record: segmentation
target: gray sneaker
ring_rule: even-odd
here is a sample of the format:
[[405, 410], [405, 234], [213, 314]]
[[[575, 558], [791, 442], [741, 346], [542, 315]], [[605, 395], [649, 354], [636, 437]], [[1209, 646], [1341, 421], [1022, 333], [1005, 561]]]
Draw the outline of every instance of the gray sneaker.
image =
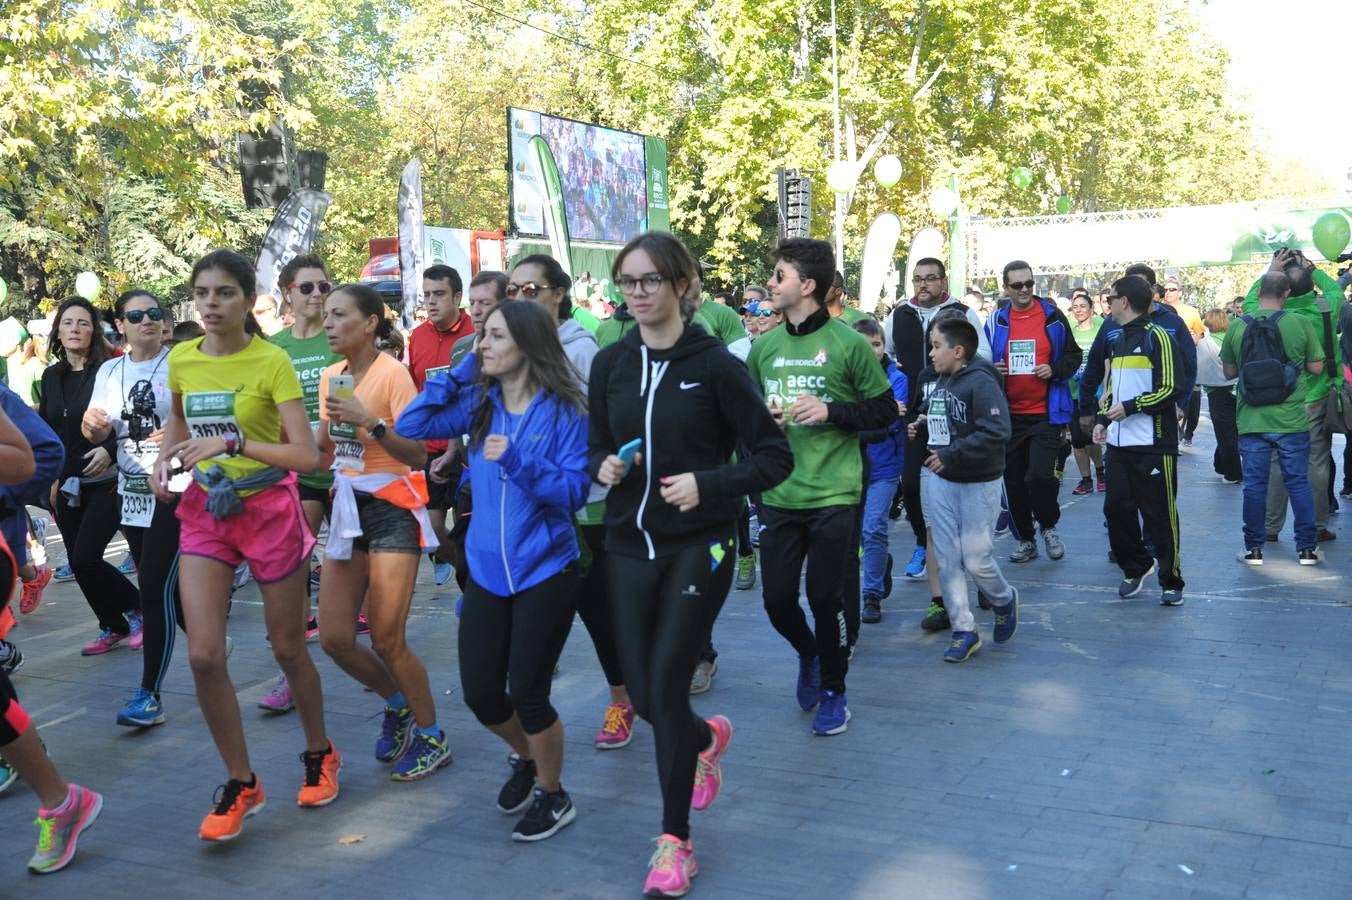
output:
[[700, 660], [693, 675], [690, 688], [690, 694], [701, 694], [711, 690], [713, 678], [717, 671], [717, 661]]
[[1055, 528], [1043, 529], [1043, 538], [1047, 554], [1053, 560], [1060, 560], [1065, 554], [1065, 547], [1063, 542]]
[[1036, 544], [1032, 541], [1021, 541], [1017, 550], [1008, 557], [1009, 561], [1015, 563], [1025, 563], [1034, 559], [1039, 555]]
[[754, 555], [738, 556], [734, 589], [740, 591], [753, 589], [756, 584], [756, 560]]

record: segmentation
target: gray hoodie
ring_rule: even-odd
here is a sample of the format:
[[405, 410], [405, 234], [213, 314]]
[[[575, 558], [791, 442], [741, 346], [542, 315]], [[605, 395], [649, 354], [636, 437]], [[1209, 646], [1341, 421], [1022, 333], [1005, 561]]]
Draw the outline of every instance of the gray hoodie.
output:
[[598, 351], [598, 346], [595, 336], [575, 320], [569, 319], [559, 323], [559, 337], [566, 355], [582, 375], [582, 383], [584, 388], [588, 382], [592, 363]]
[[944, 466], [940, 476], [953, 482], [987, 482], [1003, 476], [1005, 464], [1006, 446], [1011, 434], [1010, 416], [1000, 376], [989, 361], [979, 356], [951, 376], [938, 376], [930, 400], [941, 398], [946, 400], [950, 439], [948, 446], [934, 448]]

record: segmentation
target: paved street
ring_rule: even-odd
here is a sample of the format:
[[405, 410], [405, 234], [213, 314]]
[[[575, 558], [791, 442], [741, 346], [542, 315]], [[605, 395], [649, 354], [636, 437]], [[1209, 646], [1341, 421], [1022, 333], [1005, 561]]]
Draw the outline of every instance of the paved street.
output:
[[[733, 593], [715, 631], [721, 666], [712, 692], [695, 700], [698, 711], [728, 714], [737, 731], [724, 765], [725, 791], [711, 810], [693, 815], [693, 838], [701, 870], [694, 897], [1209, 898], [1342, 898], [1352, 890], [1352, 778], [1345, 760], [1352, 738], [1352, 678], [1347, 661], [1348, 607], [1343, 578], [1352, 558], [1352, 506], [1330, 526], [1341, 534], [1318, 569], [1298, 568], [1288, 527], [1261, 570], [1238, 565], [1240, 492], [1210, 471], [1211, 437], [1206, 421], [1180, 463], [1186, 606], [1161, 609], [1154, 579], [1138, 599], [1117, 600], [1118, 570], [1107, 565], [1100, 496], [1070, 498], [1071, 473], [1062, 490], [1067, 559], [1005, 567], [1022, 594], [1023, 620], [1016, 640], [998, 648], [989, 638], [990, 614], [978, 616], [986, 647], [965, 666], [943, 665], [944, 638], [922, 634], [917, 624], [928, 599], [924, 583], [899, 582], [880, 625], [867, 626], [848, 681], [853, 719], [845, 735], [817, 739], [792, 698], [796, 662], [760, 610], [759, 591]], [[301, 775], [297, 716], [270, 717], [253, 706], [276, 674], [263, 638], [256, 587], [239, 594], [230, 627], [237, 645], [231, 663], [254, 759], [271, 801], [232, 845], [203, 846], [195, 832], [224, 773], [196, 708], [182, 641], [166, 685], [167, 725], [142, 733], [116, 727], [112, 720], [138, 681], [139, 658], [128, 650], [82, 660], [78, 646], [94, 636], [94, 620], [73, 585], [53, 586], [44, 605], [12, 633], [29, 658], [14, 682], [65, 775], [105, 793], [106, 809], [69, 870], [41, 880], [22, 873], [35, 834], [32, 796], [19, 785], [0, 800], [0, 895], [7, 897], [636, 897], [660, 822], [651, 732], [642, 724], [628, 749], [602, 753], [591, 748], [606, 702], [605, 685], [584, 630], [576, 624], [555, 683], [555, 699], [569, 732], [564, 781], [580, 810], [575, 825], [540, 845], [514, 845], [493, 800], [507, 773], [504, 747], [476, 724], [460, 700], [453, 593], [435, 588], [425, 564], [410, 628], [412, 643], [430, 665], [442, 723], [449, 728], [457, 762], [427, 782], [395, 785], [370, 755], [381, 707], [313, 648], [323, 673], [331, 735], [345, 755], [341, 798], [330, 808], [301, 811], [292, 802]], [[899, 563], [910, 555], [905, 521], [894, 524], [893, 547]]]

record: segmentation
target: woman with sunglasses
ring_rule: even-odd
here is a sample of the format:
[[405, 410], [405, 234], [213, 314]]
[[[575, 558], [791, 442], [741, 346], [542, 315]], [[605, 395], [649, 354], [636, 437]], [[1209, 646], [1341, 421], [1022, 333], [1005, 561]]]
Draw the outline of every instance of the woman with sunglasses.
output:
[[116, 451], [111, 433], [96, 443], [83, 434], [82, 421], [93, 395], [97, 371], [110, 357], [109, 345], [103, 338], [100, 315], [89, 301], [76, 296], [62, 302], [56, 312], [49, 345], [57, 362], [43, 373], [39, 413], [61, 438], [67, 455], [60, 479], [52, 490], [52, 506], [76, 581], [99, 621], [100, 635], [82, 648], [82, 656], [106, 654], [127, 639], [132, 650], [142, 647], [142, 621], [139, 614], [140, 596], [134, 585], [103, 557], [121, 522], [121, 501], [118, 491], [118, 471], [113, 464]]
[[497, 807], [504, 813], [526, 812], [511, 834], [515, 841], [539, 841], [574, 821], [576, 811], [560, 780], [564, 748], [564, 727], [550, 701], [552, 671], [568, 636], [576, 606], [578, 545], [572, 518], [587, 496], [585, 396], [558, 340], [556, 322], [535, 304], [506, 302], [488, 316], [476, 351], [451, 372], [434, 376], [401, 415], [395, 429], [402, 436], [423, 440], [467, 433], [470, 478], [475, 504], [465, 547], [470, 571], [459, 629], [459, 662], [465, 701], [481, 723], [510, 746], [512, 774], [498, 794]]
[[[312, 429], [318, 428], [320, 421], [320, 383], [323, 370], [340, 359], [331, 349], [323, 327], [325, 299], [332, 287], [323, 260], [315, 254], [299, 254], [283, 265], [277, 281], [294, 315], [294, 325], [269, 337], [270, 342], [284, 350], [290, 358], [303, 392], [306, 412]], [[330, 510], [330, 493], [334, 481], [332, 472], [322, 470], [298, 475], [297, 486], [306, 522], [312, 535], [317, 535]], [[258, 703], [259, 708], [276, 713], [286, 713], [295, 707], [284, 673], [279, 675], [273, 687]], [[318, 638], [318, 625], [307, 603], [303, 616], [307, 641]], [[307, 560], [307, 589], [312, 588], [316, 579], [308, 575], [311, 560]]]
[[[126, 353], [102, 366], [96, 376], [91, 402], [83, 417], [83, 433], [91, 442], [100, 443], [111, 437], [116, 443], [118, 493], [120, 497], [120, 522], [137, 568], [141, 608], [144, 612], [142, 675], [139, 689], [116, 718], [119, 726], [148, 727], [164, 722], [160, 690], [173, 651], [176, 628], [182, 624], [178, 587], [179, 527], [172, 502], [157, 503], [150, 484], [151, 472], [169, 414], [168, 349], [162, 346], [163, 309], [158, 299], [147, 291], [133, 290], [120, 295], [115, 304], [115, 325], [125, 341]], [[181, 491], [187, 482], [181, 481], [175, 486]]]
[[246, 561], [261, 589], [265, 621], [273, 655], [288, 678], [305, 734], [304, 777], [297, 801], [302, 808], [326, 805], [337, 798], [341, 756], [326, 735], [320, 678], [306, 647], [303, 618], [307, 559], [315, 542], [304, 521], [293, 472], [312, 472], [320, 463], [296, 374], [285, 352], [245, 329], [256, 291], [254, 264], [231, 250], [216, 250], [196, 262], [189, 283], [206, 336], [174, 346], [169, 358], [170, 412], [152, 482], [158, 501], [172, 502], [171, 480], [180, 471], [190, 472], [194, 483], [187, 486], [176, 510], [181, 529], [180, 591], [199, 706], [228, 772], [198, 833], [204, 841], [224, 841], [239, 835], [245, 818], [263, 806], [264, 794], [250, 762], [235, 690], [226, 665], [226, 617], [235, 568]]
[[[720, 760], [732, 736], [732, 724], [722, 715], [706, 721], [693, 713], [688, 692], [698, 659], [732, 583], [734, 535], [743, 497], [772, 488], [790, 474], [794, 461], [787, 439], [772, 417], [745, 367], [714, 337], [692, 324], [699, 274], [693, 257], [677, 239], [663, 232], [648, 232], [626, 244], [614, 261], [612, 273], [639, 327], [598, 354], [590, 387], [589, 468], [597, 482], [609, 487], [605, 518], [611, 602], [625, 678], [639, 715], [652, 724], [663, 805], [663, 829], [644, 889], [649, 896], [682, 896], [697, 868], [690, 841], [689, 810], [708, 808], [721, 790]], [[620, 449], [641, 440], [641, 450], [630, 458], [621, 458]], [[739, 444], [748, 451], [744, 460], [728, 464]]]

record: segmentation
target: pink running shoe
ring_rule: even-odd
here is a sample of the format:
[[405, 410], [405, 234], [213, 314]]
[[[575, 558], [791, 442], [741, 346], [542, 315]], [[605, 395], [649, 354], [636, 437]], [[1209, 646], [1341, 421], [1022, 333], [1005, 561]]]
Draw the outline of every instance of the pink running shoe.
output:
[[602, 750], [617, 749], [625, 746], [632, 740], [632, 731], [635, 714], [632, 705], [611, 703], [607, 709], [603, 725], [595, 739], [595, 747]]
[[22, 581], [22, 589], [19, 607], [21, 613], [28, 614], [36, 610], [42, 601], [44, 590], [53, 578], [53, 572], [48, 566], [38, 566], [34, 579]]
[[294, 704], [289, 686], [283, 673], [278, 679], [272, 690], [263, 698], [257, 704], [259, 708], [276, 713], [284, 713], [294, 709]]
[[305, 637], [306, 643], [313, 643], [319, 639], [319, 628], [316, 617], [311, 616], [307, 623]]
[[693, 855], [693, 849], [689, 840], [683, 841], [670, 834], [663, 834], [657, 841], [657, 847], [650, 861], [650, 871], [644, 886], [645, 896], [659, 898], [684, 896], [691, 888], [691, 880], [698, 872], [698, 866]]
[[720, 715], [707, 720], [713, 735], [711, 746], [699, 754], [691, 803], [692, 808], [696, 810], [706, 810], [716, 799], [721, 788], [721, 772], [720, 759], [726, 751], [731, 739], [733, 731], [732, 725], [726, 717]]
[[80, 834], [92, 825], [102, 810], [103, 799], [99, 794], [73, 783], [69, 788], [66, 801], [55, 810], [41, 809], [38, 814], [39, 838], [36, 850], [28, 864], [29, 870], [36, 874], [48, 874], [64, 868], [75, 855]]
[[144, 639], [144, 626], [143, 617], [138, 613], [130, 613], [127, 617], [131, 630], [128, 645], [131, 650], [135, 651], [143, 649]]
[[130, 634], [122, 634], [104, 629], [97, 639], [84, 646], [81, 651], [81, 656], [88, 656], [101, 655], [111, 651], [124, 640], [128, 638]]

